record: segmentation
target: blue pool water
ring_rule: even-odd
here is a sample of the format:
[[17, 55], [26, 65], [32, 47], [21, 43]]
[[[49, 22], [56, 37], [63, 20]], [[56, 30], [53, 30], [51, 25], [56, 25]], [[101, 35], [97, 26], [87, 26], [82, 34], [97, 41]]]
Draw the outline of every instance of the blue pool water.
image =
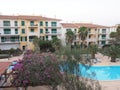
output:
[[92, 66], [88, 69], [87, 69], [82, 65], [80, 63], [79, 68], [81, 68], [81, 73], [79, 73], [79, 75], [84, 77], [93, 79], [98, 80], [120, 80], [120, 66]]

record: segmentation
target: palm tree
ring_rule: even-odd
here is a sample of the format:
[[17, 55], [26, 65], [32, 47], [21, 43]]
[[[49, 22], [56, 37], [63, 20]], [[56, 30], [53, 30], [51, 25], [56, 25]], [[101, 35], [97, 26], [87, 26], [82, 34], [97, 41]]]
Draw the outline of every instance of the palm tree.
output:
[[90, 44], [92, 45], [89, 45], [89, 50], [91, 54], [91, 58], [94, 59], [95, 59], [95, 54], [97, 53], [98, 49], [98, 45], [94, 44]]
[[75, 35], [75, 34], [71, 29], [67, 29], [66, 36], [66, 40], [69, 46], [70, 45], [71, 46], [73, 42]]
[[36, 36], [33, 40], [34, 48], [35, 51], [39, 52], [40, 50], [39, 43], [41, 39], [37, 37]]
[[116, 44], [113, 44], [109, 47], [104, 48], [102, 52], [103, 52], [103, 54], [108, 56], [111, 57], [111, 62], [116, 62], [116, 58], [119, 57], [120, 50], [120, 46]]
[[116, 32], [111, 32], [110, 34], [110, 38], [115, 38], [117, 34]]
[[81, 45], [84, 49], [85, 43], [85, 41], [87, 37], [88, 33], [88, 28], [83, 26], [81, 27], [80, 27], [78, 31], [79, 37], [82, 41]]
[[52, 41], [52, 45], [55, 49], [55, 51], [58, 51], [60, 49], [61, 45], [61, 40], [56, 37], [57, 38], [53, 38]]

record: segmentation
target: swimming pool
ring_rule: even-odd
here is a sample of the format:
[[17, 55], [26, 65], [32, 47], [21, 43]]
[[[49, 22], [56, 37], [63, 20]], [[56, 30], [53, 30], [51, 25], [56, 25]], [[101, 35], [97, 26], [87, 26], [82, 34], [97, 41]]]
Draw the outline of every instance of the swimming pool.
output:
[[82, 76], [81, 75], [84, 77], [89, 78], [96, 80], [120, 80], [120, 66], [92, 66], [88, 69], [87, 69], [82, 65], [80, 63], [79, 67], [81, 68], [81, 74], [78, 75]]

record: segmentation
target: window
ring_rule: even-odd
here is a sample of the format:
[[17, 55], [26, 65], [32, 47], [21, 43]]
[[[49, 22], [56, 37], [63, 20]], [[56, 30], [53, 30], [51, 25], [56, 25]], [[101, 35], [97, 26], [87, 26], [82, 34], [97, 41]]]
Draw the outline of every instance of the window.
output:
[[15, 34], [18, 34], [18, 29], [15, 29]]
[[32, 34], [34, 31], [34, 29], [31, 29]]
[[48, 40], [48, 36], [46, 36], [46, 40]]
[[30, 26], [34, 26], [34, 21], [30, 21]]
[[21, 26], [25, 26], [25, 21], [21, 21]]
[[91, 33], [91, 29], [89, 27], [88, 32], [89, 33]]
[[40, 26], [43, 26], [43, 21], [40, 21]]
[[49, 29], [46, 29], [46, 33], [49, 33], [48, 30]]
[[11, 37], [10, 40], [11, 42], [15, 42], [15, 37]]
[[11, 37], [10, 40], [12, 42], [16, 42], [17, 41], [18, 42], [19, 41], [19, 37]]
[[6, 40], [6, 38], [5, 37], [1, 37], [1, 42], [5, 42]]
[[57, 26], [57, 23], [55, 22], [51, 22], [51, 26]]
[[29, 42], [32, 42], [34, 40], [35, 36], [30, 36], [29, 38]]
[[10, 26], [10, 21], [3, 21], [4, 26]]
[[4, 34], [11, 34], [11, 29], [4, 29]]
[[50, 33], [57, 33], [57, 30], [56, 29], [52, 29], [52, 32]]
[[27, 37], [21, 37], [21, 41], [27, 41]]
[[45, 22], [45, 25], [48, 26], [48, 22]]
[[18, 22], [16, 21], [14, 21], [14, 26], [18, 26]]
[[102, 35], [102, 39], [106, 39], [106, 35]]
[[102, 33], [106, 33], [106, 29], [102, 29]]
[[40, 36], [41, 41], [42, 40], [45, 40], [45, 37], [44, 36]]
[[102, 41], [101, 44], [104, 45], [107, 43], [104, 41]]
[[40, 29], [40, 33], [42, 34], [43, 33], [43, 29]]
[[76, 28], [75, 30], [74, 28], [75, 34], [77, 32]]
[[22, 29], [22, 34], [25, 34], [25, 29]]
[[54, 38], [57, 38], [56, 34], [55, 36], [52, 36], [52, 40]]

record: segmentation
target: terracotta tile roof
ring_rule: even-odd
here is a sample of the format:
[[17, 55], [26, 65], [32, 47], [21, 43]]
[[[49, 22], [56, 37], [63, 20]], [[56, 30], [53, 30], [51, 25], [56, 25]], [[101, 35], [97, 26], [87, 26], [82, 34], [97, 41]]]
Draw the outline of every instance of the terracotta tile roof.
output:
[[109, 28], [117, 28], [117, 26], [112, 26]]
[[0, 15], [0, 19], [17, 19], [30, 20], [44, 20], [51, 21], [49, 20], [58, 21], [62, 21], [60, 19], [52, 18], [44, 17], [40, 16], [36, 16], [24, 15], [13, 16], [15, 15], [11, 16], [13, 15]]
[[78, 26], [76, 24], [72, 23], [61, 23], [64, 28], [78, 28]]
[[106, 26], [104, 26], [90, 23], [61, 23], [64, 28], [78, 28], [84, 26], [84, 27], [93, 28], [109, 28]]
[[0, 74], [4, 73], [4, 72], [8, 67], [11, 63], [12, 62], [0, 62]]
[[83, 27], [94, 28], [109, 28], [107, 26], [97, 25], [98, 24], [86, 23], [74, 23], [80, 27], [85, 26]]

